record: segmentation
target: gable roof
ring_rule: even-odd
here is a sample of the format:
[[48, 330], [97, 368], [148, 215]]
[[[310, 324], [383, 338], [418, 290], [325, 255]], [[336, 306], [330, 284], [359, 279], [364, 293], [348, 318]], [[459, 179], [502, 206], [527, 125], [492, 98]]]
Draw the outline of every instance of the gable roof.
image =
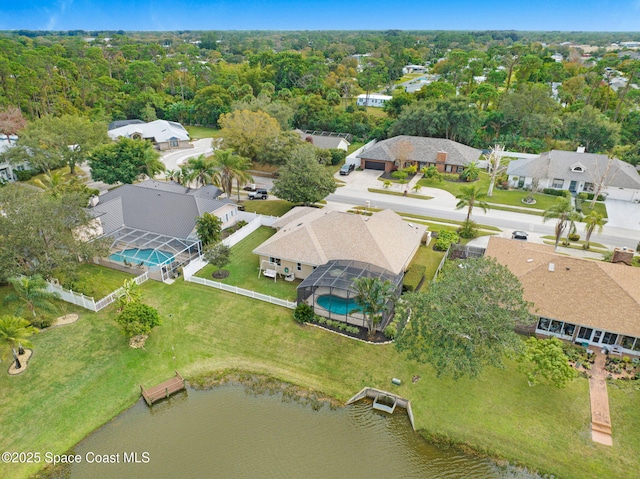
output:
[[[542, 245], [491, 236], [485, 253], [510, 269], [522, 282], [524, 289], [524, 299], [535, 303], [532, 312], [538, 315], [626, 335], [640, 337], [640, 268], [555, 254], [552, 246]], [[549, 271], [549, 262], [554, 264], [554, 271]]]
[[406, 269], [426, 230], [426, 226], [407, 223], [391, 209], [375, 213], [371, 217], [324, 208], [296, 207], [274, 223], [273, 227], [280, 228], [278, 232], [255, 249], [253, 253], [259, 255], [278, 258], [306, 264], [321, 265], [332, 259], [346, 259], [360, 261], [382, 267], [398, 275]]
[[230, 199], [219, 200], [169, 190], [176, 185], [166, 184], [164, 188], [159, 185], [151, 187], [153, 183], [159, 182], [148, 181], [138, 185], [124, 185], [109, 192], [99, 197], [99, 203], [91, 209], [93, 215], [100, 218], [105, 236], [124, 226], [183, 239], [189, 238], [194, 231], [197, 218], [205, 212], [214, 212], [228, 204], [235, 204]]
[[163, 120], [157, 120], [147, 123], [139, 123], [132, 121], [123, 126], [117, 127], [108, 131], [109, 137], [115, 140], [120, 137], [130, 138], [137, 134], [141, 135], [142, 138], [152, 140], [156, 143], [165, 142], [174, 139], [188, 141], [190, 140], [188, 133], [180, 123]]
[[410, 144], [414, 149], [407, 153], [407, 161], [435, 162], [437, 153], [443, 151], [447, 152], [446, 164], [465, 166], [474, 161], [478, 161], [482, 151], [448, 139], [401, 135], [386, 140], [380, 141], [371, 147], [361, 152], [357, 157], [366, 159], [387, 161], [392, 162], [396, 160], [396, 155], [393, 149], [398, 148], [398, 143], [405, 142]]
[[[536, 158], [511, 161], [507, 169], [507, 175], [512, 176], [553, 179], [554, 178], [595, 183], [606, 171], [609, 159], [605, 154], [582, 153], [560, 150], [552, 150], [541, 154]], [[605, 181], [609, 186], [623, 188], [640, 189], [640, 176], [635, 168], [630, 164], [617, 159], [613, 159]], [[583, 172], [572, 171], [572, 167], [579, 165], [585, 168]]]

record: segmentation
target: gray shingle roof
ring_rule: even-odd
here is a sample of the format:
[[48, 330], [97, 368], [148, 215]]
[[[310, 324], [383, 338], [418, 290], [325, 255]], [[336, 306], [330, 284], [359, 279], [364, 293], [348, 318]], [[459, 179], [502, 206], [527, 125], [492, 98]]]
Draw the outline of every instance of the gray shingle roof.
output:
[[[568, 180], [583, 181], [594, 183], [605, 174], [609, 158], [603, 154], [582, 153], [560, 150], [553, 150], [541, 154], [538, 158], [511, 161], [508, 167], [507, 174], [513, 176], [554, 179], [555, 178]], [[608, 172], [606, 182], [608, 186], [621, 188], [640, 189], [640, 176], [635, 168], [631, 165], [618, 159], [614, 159]], [[577, 166], [582, 166], [584, 171], [580, 172], [571, 170]]]
[[392, 162], [396, 160], [396, 156], [394, 150], [399, 142], [408, 142], [414, 149], [408, 153], [407, 161], [435, 162], [437, 153], [441, 151], [447, 152], [447, 158], [446, 163], [452, 165], [465, 166], [474, 161], [478, 161], [482, 151], [448, 139], [411, 136], [401, 135], [377, 143], [368, 149], [361, 152], [357, 157], [366, 159], [388, 161]]
[[220, 200], [180, 193], [159, 188], [150, 188], [148, 181], [146, 186], [134, 185], [124, 185], [100, 196], [100, 203], [91, 209], [94, 215], [100, 217], [105, 235], [109, 234], [120, 227], [124, 226], [183, 239], [188, 238], [194, 230], [197, 217], [206, 212], [213, 212], [227, 204], [234, 203], [230, 200]]

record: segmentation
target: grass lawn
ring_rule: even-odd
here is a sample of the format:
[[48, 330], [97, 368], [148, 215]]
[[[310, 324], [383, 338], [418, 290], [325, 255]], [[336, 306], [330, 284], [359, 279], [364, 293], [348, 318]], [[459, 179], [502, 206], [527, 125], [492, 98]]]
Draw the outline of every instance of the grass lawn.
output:
[[87, 296], [91, 296], [97, 300], [103, 298], [123, 285], [124, 280], [133, 278], [134, 276], [130, 274], [95, 264], [82, 264], [78, 267], [77, 274], [77, 278], [73, 283], [71, 289]]
[[275, 229], [268, 227], [260, 227], [259, 229], [233, 247], [231, 251], [231, 264], [225, 268], [231, 274], [226, 278], [220, 280], [211, 277], [215, 269], [212, 265], [208, 265], [195, 275], [197, 276], [240, 287], [290, 301], [295, 301], [297, 297], [296, 289], [300, 281], [287, 282], [281, 277], [276, 281], [262, 276], [258, 277], [258, 271], [260, 266], [258, 256], [251, 251], [275, 234]]
[[294, 203], [283, 200], [248, 200], [243, 203], [247, 212], [254, 212], [259, 214], [275, 216], [282, 216], [294, 206]]
[[405, 196], [411, 198], [427, 200], [433, 199], [433, 197], [431, 196], [409, 193], [406, 195], [401, 192], [391, 191], [384, 189], [367, 188], [369, 192], [384, 194], [398, 196]]
[[185, 128], [189, 134], [192, 140], [196, 140], [204, 138], [217, 138], [221, 137], [221, 130], [217, 128], [208, 127], [200, 126], [185, 126]]
[[349, 146], [347, 150], [347, 154], [351, 154], [352, 153], [366, 144], [365, 142], [357, 141], [353, 141]]
[[[607, 215], [606, 202], [596, 202], [593, 209], [602, 215], [605, 220], [608, 216]], [[582, 205], [582, 212], [585, 216], [590, 214], [592, 210], [590, 206], [590, 201], [584, 201]]]
[[446, 252], [434, 251], [431, 245], [427, 246], [421, 245], [412, 260], [411, 264], [419, 264], [425, 267], [425, 283], [432, 280], [439, 265], [445, 253]]
[[[522, 199], [528, 196], [528, 192], [521, 190], [502, 190], [494, 188], [492, 196], [486, 198], [486, 202], [506, 206], [511, 206], [528, 209], [546, 210], [554, 204], [558, 197], [556, 196], [539, 193], [535, 193], [536, 204], [530, 205], [523, 203]], [[461, 188], [470, 185], [476, 185], [486, 192], [489, 186], [490, 180], [489, 176], [485, 173], [481, 172], [479, 181], [473, 183], [442, 181], [436, 181], [423, 178], [418, 183], [422, 186], [442, 189], [450, 193], [455, 196], [461, 194]], [[597, 210], [606, 216], [606, 209], [602, 203], [597, 203]], [[494, 209], [504, 209], [508, 211], [516, 211], [526, 213], [526, 210], [517, 209], [519, 210], [500, 208]], [[587, 215], [590, 210], [586, 207], [583, 212]], [[588, 202], [584, 202], [583, 207], [588, 206]]]
[[[518, 372], [515, 364], [508, 362], [504, 370], [489, 369], [474, 380], [437, 378], [430, 367], [406, 360], [392, 345], [377, 346], [360, 343], [314, 328], [294, 324], [290, 310], [180, 280], [171, 286], [152, 281], [142, 285], [146, 301], [159, 309], [164, 324], [154, 330], [144, 349], [131, 349], [113, 321], [113, 306], [99, 313], [80, 312], [80, 321], [34, 336], [35, 353], [26, 372], [14, 378], [0, 373], [0, 431], [0, 449], [4, 451], [33, 451], [61, 453], [140, 399], [139, 385], [151, 386], [171, 377], [176, 369], [188, 379], [225, 370], [238, 369], [265, 374], [345, 400], [365, 386], [389, 389], [392, 376], [404, 380], [393, 392], [411, 399], [417, 428], [424, 435], [473, 445], [477, 450], [568, 479], [627, 478], [640, 468], [640, 413], [635, 383], [624, 389], [609, 388], [615, 447], [600, 446], [591, 442], [588, 380], [577, 379], [564, 390], [543, 386], [529, 387], [523, 374]], [[0, 477], [11, 479], [29, 477], [41, 467], [36, 464], [0, 464]], [[410, 379], [414, 374], [421, 377], [415, 384]]]

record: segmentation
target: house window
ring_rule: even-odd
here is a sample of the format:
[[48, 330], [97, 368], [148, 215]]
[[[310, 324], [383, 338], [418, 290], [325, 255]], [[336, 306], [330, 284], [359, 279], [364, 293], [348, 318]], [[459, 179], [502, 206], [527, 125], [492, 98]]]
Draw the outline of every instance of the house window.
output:
[[[620, 344], [624, 349], [633, 349], [634, 343], [634, 341], [640, 343], [640, 341], [636, 341], [636, 338], [628, 336], [623, 336], [623, 337]], [[639, 349], [640, 348], [640, 344], [638, 344]]]
[[281, 264], [281, 259], [277, 258], [270, 257], [269, 260], [270, 263], [274, 263], [278, 265], [279, 267]]
[[562, 179], [553, 179], [552, 186], [552, 188], [556, 188], [557, 189], [562, 188], [564, 184], [564, 180]]
[[605, 332], [601, 342], [604, 344], [610, 345], [615, 344], [617, 339], [618, 335], [613, 333]]
[[562, 331], [563, 335], [572, 337], [575, 331], [576, 326], [574, 324], [566, 323], [565, 323]]
[[578, 333], [578, 338], [581, 339], [590, 340], [593, 329], [591, 328], [581, 327]]
[[452, 165], [445, 165], [445, 172], [449, 173], [452, 172]]
[[297, 271], [302, 271], [302, 267], [301, 263], [297, 263]]
[[458, 166], [457, 169], [457, 173], [462, 173], [464, 171], [464, 167], [462, 166]]
[[177, 139], [173, 138], [169, 141], [171, 147], [178, 147], [179, 145], [179, 141]]
[[591, 192], [595, 191], [594, 190], [594, 184], [589, 182], [586, 182], [584, 186], [584, 191]]
[[538, 324], [538, 329], [542, 330], [547, 331], [549, 330], [550, 320], [546, 318], [543, 318], [541, 317]]

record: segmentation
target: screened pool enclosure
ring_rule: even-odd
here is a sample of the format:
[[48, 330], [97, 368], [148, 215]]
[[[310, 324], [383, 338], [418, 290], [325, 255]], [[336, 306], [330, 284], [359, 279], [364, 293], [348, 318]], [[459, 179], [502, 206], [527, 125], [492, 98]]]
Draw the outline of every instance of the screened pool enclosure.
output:
[[134, 273], [138, 271], [148, 271], [151, 278], [162, 281], [175, 277], [179, 267], [200, 256], [201, 252], [201, 242], [196, 239], [182, 239], [124, 226], [105, 237], [111, 240], [108, 257], [96, 261], [101, 264], [112, 268]]
[[387, 309], [376, 329], [381, 331], [385, 328], [393, 314], [395, 301], [400, 296], [402, 285], [402, 275], [397, 275], [383, 268], [367, 263], [351, 260], [333, 260], [317, 268], [297, 287], [297, 303], [305, 302], [313, 307], [315, 314], [331, 319], [362, 327], [367, 326], [363, 315], [354, 299], [356, 292], [353, 284], [356, 279], [364, 277], [369, 278], [378, 278], [382, 281], [388, 280], [394, 287], [396, 297], [389, 302]]

